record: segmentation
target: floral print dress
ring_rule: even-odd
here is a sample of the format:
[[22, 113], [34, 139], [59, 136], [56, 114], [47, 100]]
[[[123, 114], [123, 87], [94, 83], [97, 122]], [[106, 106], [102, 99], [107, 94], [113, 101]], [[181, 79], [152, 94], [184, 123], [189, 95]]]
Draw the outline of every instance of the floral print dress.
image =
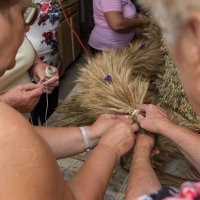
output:
[[[55, 0], [32, 0], [32, 2], [38, 4], [40, 10], [36, 22], [31, 26], [27, 36], [42, 61], [50, 65], [57, 67], [60, 65], [58, 54], [58, 36], [57, 29], [61, 20], [62, 14], [58, 4]], [[43, 125], [48, 118], [55, 110], [58, 104], [59, 86], [54, 89], [52, 93], [48, 95], [48, 100], [46, 94], [42, 94], [40, 100], [34, 109], [31, 114], [31, 121], [33, 125], [38, 125], [40, 121]], [[46, 110], [47, 108], [47, 116], [46, 118]]]
[[200, 200], [200, 182], [185, 182], [181, 187], [179, 191], [176, 189], [172, 187], [164, 187], [159, 191], [158, 192], [143, 196], [137, 199], [140, 200]]
[[30, 28], [29, 32], [27, 34], [28, 39], [30, 40], [39, 56], [44, 62], [51, 65], [56, 66], [58, 65], [58, 37], [57, 30], [62, 14], [58, 4], [57, 4], [56, 0], [32, 0], [32, 2], [38, 4], [40, 11], [36, 21]]

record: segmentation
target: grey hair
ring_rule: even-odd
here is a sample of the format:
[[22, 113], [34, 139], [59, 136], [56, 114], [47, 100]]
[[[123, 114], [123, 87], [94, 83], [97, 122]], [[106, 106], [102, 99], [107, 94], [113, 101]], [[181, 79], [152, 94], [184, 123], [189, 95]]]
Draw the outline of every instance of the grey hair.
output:
[[154, 19], [159, 25], [162, 30], [164, 38], [169, 45], [176, 45], [177, 42], [181, 35], [186, 24], [188, 23], [189, 19], [189, 11], [195, 10], [199, 10], [200, 12], [200, 0], [139, 0], [140, 3], [143, 8], [149, 10], [151, 13]]

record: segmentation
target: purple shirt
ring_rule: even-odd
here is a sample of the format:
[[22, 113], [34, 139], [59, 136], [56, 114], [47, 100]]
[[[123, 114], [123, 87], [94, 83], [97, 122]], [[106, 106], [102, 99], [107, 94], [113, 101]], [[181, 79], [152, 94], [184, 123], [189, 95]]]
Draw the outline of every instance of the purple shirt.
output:
[[119, 33], [115, 31], [112, 30], [107, 23], [105, 18], [104, 15], [105, 12], [113, 11], [117, 11], [122, 13], [124, 17], [128, 18], [132, 18], [135, 17], [136, 13], [136, 9], [134, 5], [132, 4], [130, 0], [93, 0], [93, 14], [95, 25], [90, 35], [89, 41], [89, 45], [94, 48], [100, 50], [109, 50], [117, 48], [121, 48], [127, 46], [129, 42], [133, 39], [134, 35], [134, 31], [127, 33]]

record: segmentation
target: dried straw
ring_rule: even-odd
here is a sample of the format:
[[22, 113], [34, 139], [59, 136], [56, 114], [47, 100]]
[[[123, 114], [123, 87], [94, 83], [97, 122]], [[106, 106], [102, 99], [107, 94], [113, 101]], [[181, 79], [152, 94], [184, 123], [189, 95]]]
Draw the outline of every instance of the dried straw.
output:
[[[69, 117], [73, 117], [76, 113], [78, 118], [77, 124], [73, 123], [73, 125], [79, 125], [87, 118], [87, 122], [90, 123], [95, 119], [102, 113], [109, 113], [130, 114], [130, 116], [135, 109], [139, 109], [144, 100], [149, 85], [149, 81], [146, 77], [140, 76], [136, 76], [133, 80], [132, 66], [129, 61], [130, 59], [130, 54], [127, 53], [128, 49], [124, 49], [123, 51], [119, 51], [99, 54], [95, 59], [89, 60], [85, 66], [81, 68], [79, 76], [77, 82], [81, 88], [76, 95], [65, 101], [58, 109], [62, 111], [63, 107], [67, 107]], [[86, 111], [87, 117], [79, 112]], [[105, 80], [106, 78], [110, 78], [110, 80]]]

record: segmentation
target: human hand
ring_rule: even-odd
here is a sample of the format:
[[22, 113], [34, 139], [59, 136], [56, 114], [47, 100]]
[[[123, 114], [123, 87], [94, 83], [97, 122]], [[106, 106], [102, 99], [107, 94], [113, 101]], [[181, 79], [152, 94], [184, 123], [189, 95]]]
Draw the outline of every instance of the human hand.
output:
[[143, 151], [145, 150], [146, 151], [150, 153], [151, 152], [153, 148], [155, 143], [154, 136], [155, 135], [148, 133], [150, 134], [138, 134], [136, 138], [136, 144], [134, 148], [134, 151], [140, 149]]
[[145, 28], [148, 24], [149, 26], [150, 21], [149, 21], [148, 17], [142, 14], [138, 14], [136, 15], [137, 19], [141, 20], [140, 21], [140, 27], [143, 28]]
[[160, 152], [160, 150], [159, 149], [154, 147], [155, 142], [153, 133], [152, 135], [151, 133], [148, 134], [137, 134], [136, 139], [136, 143], [133, 150], [133, 159], [135, 163], [138, 162], [147, 161], [147, 160], [149, 161], [151, 157], [158, 155]]
[[39, 85], [31, 83], [27, 83], [29, 84], [25, 84], [17, 86], [5, 93], [0, 96], [1, 101], [5, 102], [6, 103], [17, 110], [22, 113], [26, 113], [31, 112], [38, 102], [42, 93], [43, 93], [44, 88]]
[[58, 69], [56, 72], [51, 78], [47, 80], [45, 76], [45, 70], [48, 65], [44, 63], [41, 62], [37, 64], [32, 67], [32, 76], [35, 82], [44, 86], [45, 90], [44, 91], [49, 94], [51, 94], [55, 87], [59, 85], [59, 80]]
[[112, 149], [117, 156], [118, 160], [122, 157], [121, 156], [128, 152], [133, 147], [135, 139], [135, 134], [134, 134], [138, 129], [138, 125], [136, 124], [126, 124], [128, 123], [117, 121], [119, 122], [116, 122], [114, 126], [113, 126], [108, 130], [106, 132], [102, 137], [100, 140], [98, 145], [104, 145]]
[[45, 69], [47, 66], [47, 64], [42, 62], [38, 62], [40, 63], [35, 63], [31, 69], [31, 73], [33, 80], [37, 83], [41, 83], [45, 81]]
[[162, 134], [164, 130], [168, 127], [168, 125], [172, 123], [168, 118], [166, 113], [165, 110], [158, 106], [151, 104], [143, 104], [137, 116], [137, 120], [142, 128], [150, 132]]
[[90, 126], [88, 126], [86, 127], [88, 132], [91, 143], [90, 146], [92, 146], [92, 147], [96, 145], [99, 139], [105, 132], [107, 130], [115, 124], [116, 122], [121, 121], [122, 121], [128, 124], [132, 124], [132, 122], [131, 118], [127, 115], [109, 114], [101, 114], [94, 123]]

